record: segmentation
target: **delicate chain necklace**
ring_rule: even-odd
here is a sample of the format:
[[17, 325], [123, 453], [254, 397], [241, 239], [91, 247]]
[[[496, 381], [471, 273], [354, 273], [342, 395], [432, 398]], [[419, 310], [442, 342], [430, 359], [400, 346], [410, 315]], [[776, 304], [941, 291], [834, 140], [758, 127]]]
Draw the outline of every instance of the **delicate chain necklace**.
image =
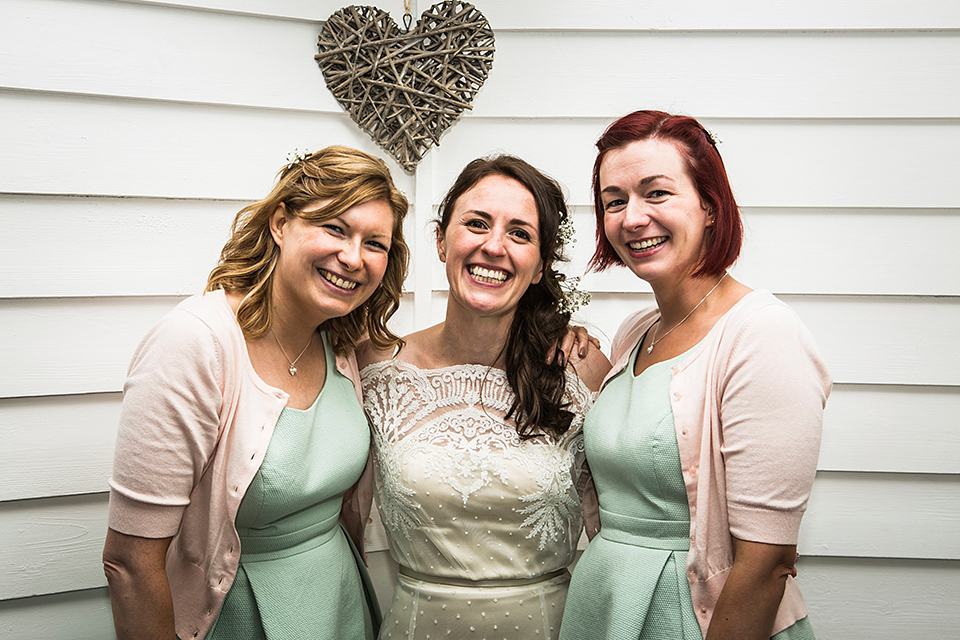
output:
[[303, 355], [312, 343], [313, 335], [312, 333], [307, 344], [297, 357], [297, 358], [291, 361], [282, 346], [272, 326], [271, 331], [283, 355], [289, 362], [289, 373], [292, 377], [296, 375], [297, 371], [295, 364]]
[[661, 336], [659, 336], [659, 328], [660, 324], [658, 324], [653, 340], [647, 349], [648, 354], [652, 353], [656, 344], [669, 335], [673, 331], [686, 321], [703, 303], [716, 289], [727, 275], [726, 271], [714, 286], [693, 308], [689, 313], [685, 316], [673, 327]]

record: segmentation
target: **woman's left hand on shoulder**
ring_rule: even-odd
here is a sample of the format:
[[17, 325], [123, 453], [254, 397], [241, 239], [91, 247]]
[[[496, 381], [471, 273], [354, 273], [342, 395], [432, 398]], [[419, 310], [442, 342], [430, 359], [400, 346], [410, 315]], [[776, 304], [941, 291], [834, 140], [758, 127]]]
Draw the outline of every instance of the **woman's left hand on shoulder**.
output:
[[[600, 346], [599, 340], [589, 334], [585, 327], [573, 325], [569, 325], [566, 333], [558, 345], [559, 351], [563, 354], [564, 362], [576, 361], [585, 357], [589, 351], [594, 349], [599, 350]], [[550, 359], [551, 362], [555, 356], [554, 354]]]
[[599, 340], [593, 336], [582, 326], [570, 325], [566, 334], [560, 343], [559, 348], [567, 365], [572, 366], [578, 376], [591, 391], [598, 391], [603, 380], [611, 365], [607, 357], [601, 352]]

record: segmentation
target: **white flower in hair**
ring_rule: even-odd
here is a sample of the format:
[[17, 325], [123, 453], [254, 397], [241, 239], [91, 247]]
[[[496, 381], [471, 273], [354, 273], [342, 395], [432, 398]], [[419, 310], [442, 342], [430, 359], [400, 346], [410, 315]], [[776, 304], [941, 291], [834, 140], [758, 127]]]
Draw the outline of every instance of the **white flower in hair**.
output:
[[301, 162], [312, 154], [307, 150], [300, 150], [299, 148], [295, 148], [293, 151], [287, 154], [286, 158], [288, 165], [294, 165]]
[[[559, 285], [563, 296], [558, 302], [557, 308], [560, 313], [572, 313], [589, 304], [590, 294], [577, 288], [581, 277], [566, 278], [563, 274], [558, 274]], [[557, 232], [557, 241], [560, 246], [560, 251], [576, 243], [575, 227], [569, 215], [563, 217]]]

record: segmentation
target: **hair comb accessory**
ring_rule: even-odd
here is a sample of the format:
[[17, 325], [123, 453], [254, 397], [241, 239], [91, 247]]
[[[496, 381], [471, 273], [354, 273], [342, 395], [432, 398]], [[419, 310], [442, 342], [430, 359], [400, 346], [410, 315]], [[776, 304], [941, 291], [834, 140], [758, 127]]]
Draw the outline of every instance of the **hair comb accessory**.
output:
[[716, 134], [707, 129], [701, 125], [701, 128], [710, 142], [715, 148], [723, 142]]

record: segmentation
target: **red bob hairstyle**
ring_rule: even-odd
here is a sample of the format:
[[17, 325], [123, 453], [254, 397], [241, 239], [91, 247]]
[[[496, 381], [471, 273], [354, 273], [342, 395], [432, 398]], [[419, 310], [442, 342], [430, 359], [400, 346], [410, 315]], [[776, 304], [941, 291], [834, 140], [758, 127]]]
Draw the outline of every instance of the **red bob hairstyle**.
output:
[[735, 262], [740, 253], [743, 232], [739, 209], [734, 198], [721, 157], [710, 134], [694, 118], [650, 110], [642, 110], [623, 116], [608, 127], [597, 142], [598, 153], [593, 169], [592, 184], [596, 221], [596, 250], [589, 264], [592, 270], [601, 271], [613, 265], [623, 265], [622, 261], [606, 237], [603, 224], [604, 210], [600, 195], [599, 171], [606, 153], [634, 142], [649, 139], [659, 139], [673, 143], [684, 160], [687, 172], [698, 192], [702, 202], [713, 214], [714, 222], [705, 240], [705, 251], [694, 277], [720, 275]]

